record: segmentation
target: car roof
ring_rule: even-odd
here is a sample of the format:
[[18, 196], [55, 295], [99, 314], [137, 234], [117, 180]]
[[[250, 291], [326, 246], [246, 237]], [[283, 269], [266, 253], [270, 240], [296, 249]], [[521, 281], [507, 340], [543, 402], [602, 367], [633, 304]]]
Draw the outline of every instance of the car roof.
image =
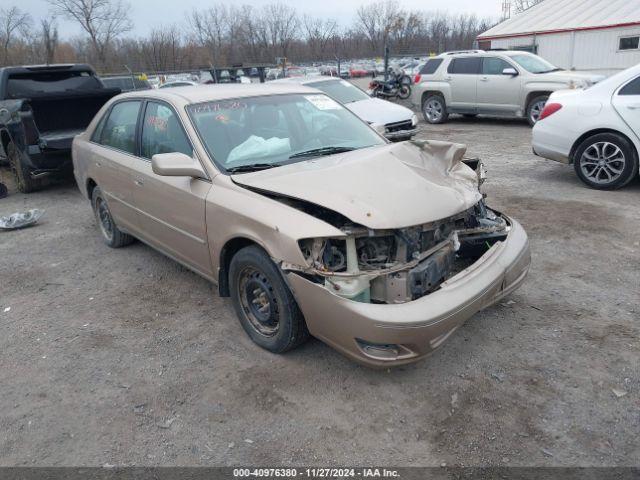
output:
[[94, 72], [94, 68], [87, 64], [48, 64], [50, 65], [41, 64], [39, 65], [9, 66], [5, 67], [0, 67], [0, 71], [5, 72], [10, 74], [21, 73], [48, 72], [64, 71], [69, 72], [87, 71]]
[[276, 85], [271, 82], [267, 84], [208, 84], [192, 86], [182, 86], [171, 88], [140, 91], [121, 94], [116, 98], [121, 99], [132, 97], [138, 98], [142, 96], [151, 99], [165, 100], [178, 104], [186, 105], [220, 100], [284, 94], [309, 93], [318, 93], [317, 90], [293, 83], [281, 84]]
[[484, 57], [489, 56], [504, 55], [508, 56], [513, 55], [527, 55], [534, 56], [535, 54], [526, 51], [518, 50], [505, 50], [498, 49], [494, 50], [481, 50], [459, 51], [445, 52], [440, 54], [436, 57], [432, 57], [428, 60], [435, 58], [446, 58], [469, 57]]

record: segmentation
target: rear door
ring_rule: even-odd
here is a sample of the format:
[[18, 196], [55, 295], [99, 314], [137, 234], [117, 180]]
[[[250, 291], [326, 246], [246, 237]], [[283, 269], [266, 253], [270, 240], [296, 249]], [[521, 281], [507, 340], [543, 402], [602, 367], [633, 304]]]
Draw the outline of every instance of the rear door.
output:
[[518, 69], [502, 58], [496, 57], [484, 57], [482, 60], [482, 67], [477, 86], [477, 98], [479, 113], [485, 112], [490, 113], [507, 113], [511, 114], [519, 110], [519, 101], [522, 87], [520, 76], [508, 75], [503, 75], [503, 70], [509, 68]]
[[136, 127], [142, 102], [138, 100], [129, 100], [115, 103], [105, 115], [94, 132], [89, 145], [88, 158], [90, 170], [94, 179], [105, 195], [109, 209], [117, 224], [124, 229], [133, 233], [138, 231], [138, 216], [134, 206], [131, 176], [131, 168], [135, 159], [136, 147]]
[[209, 277], [213, 275], [208, 247], [205, 217], [205, 198], [211, 187], [210, 180], [188, 177], [172, 177], [156, 175], [152, 169], [151, 159], [154, 154], [179, 152], [191, 156], [195, 155], [191, 142], [182, 126], [181, 121], [173, 107], [166, 103], [158, 101], [148, 101], [145, 106], [140, 129], [140, 153], [133, 163], [133, 197], [140, 214], [144, 240], [153, 246], [204, 275]]
[[613, 96], [613, 104], [615, 109], [625, 122], [634, 132], [639, 139], [640, 137], [640, 76], [622, 86]]
[[477, 105], [477, 84], [481, 66], [481, 57], [459, 57], [452, 60], [448, 66], [447, 71], [444, 77], [445, 81], [449, 83], [451, 87], [451, 102], [449, 106], [453, 110], [461, 110], [467, 112], [475, 112]]

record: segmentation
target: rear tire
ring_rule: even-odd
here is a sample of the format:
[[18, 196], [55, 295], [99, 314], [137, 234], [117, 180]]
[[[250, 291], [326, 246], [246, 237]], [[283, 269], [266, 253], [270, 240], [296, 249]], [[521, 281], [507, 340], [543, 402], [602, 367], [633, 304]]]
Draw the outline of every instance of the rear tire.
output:
[[232, 259], [229, 270], [229, 283], [231, 296], [236, 313], [244, 330], [257, 345], [274, 353], [283, 353], [297, 347], [309, 339], [309, 333], [303, 315], [277, 267], [263, 249], [256, 246], [250, 246], [239, 250]]
[[610, 190], [622, 188], [638, 176], [638, 157], [631, 143], [623, 136], [613, 133], [600, 133], [586, 139], [578, 146], [573, 159], [574, 169], [579, 179], [591, 188], [603, 190]]
[[405, 100], [409, 98], [411, 95], [411, 87], [407, 85], [401, 85], [398, 91], [398, 96], [401, 100]]
[[537, 122], [549, 98], [549, 95], [541, 95], [532, 99], [529, 103], [526, 111], [528, 123], [533, 127]]
[[429, 94], [422, 103], [422, 110], [423, 116], [426, 122], [432, 124], [438, 124], [445, 123], [448, 119], [449, 115], [444, 97], [439, 94]]
[[31, 193], [42, 187], [41, 182], [31, 177], [31, 173], [28, 167], [25, 166], [20, 157], [20, 153], [13, 142], [9, 142], [6, 152], [11, 172], [18, 190], [23, 193]]
[[118, 228], [111, 214], [104, 196], [100, 188], [96, 186], [93, 190], [92, 195], [92, 204], [95, 216], [103, 239], [108, 246], [112, 248], [120, 248], [130, 244], [134, 241], [134, 237], [123, 232]]

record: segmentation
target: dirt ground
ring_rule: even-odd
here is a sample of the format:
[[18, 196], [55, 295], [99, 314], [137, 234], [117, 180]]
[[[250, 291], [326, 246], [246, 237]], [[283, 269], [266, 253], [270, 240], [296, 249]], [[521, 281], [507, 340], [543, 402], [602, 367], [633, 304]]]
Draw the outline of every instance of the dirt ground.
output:
[[39, 226], [0, 235], [0, 465], [371, 465], [420, 466], [457, 465], [582, 466], [639, 465], [640, 453], [640, 268], [640, 181], [616, 192], [598, 192], [584, 187], [569, 167], [534, 157], [530, 152], [531, 129], [520, 121], [454, 118], [447, 125], [421, 127], [420, 138], [442, 139], [469, 144], [469, 154], [483, 158], [489, 170], [488, 204], [519, 219], [530, 236], [533, 260], [530, 278], [509, 299], [476, 315], [431, 357], [414, 365], [388, 371], [373, 371], [349, 361], [317, 340], [281, 357], [257, 348], [242, 331], [228, 300], [219, 298], [209, 283], [141, 243], [119, 250], [108, 249], [101, 241], [89, 206], [71, 179], [29, 196], [18, 194], [10, 184], [10, 196], [0, 201], [0, 216], [33, 207], [47, 210]]

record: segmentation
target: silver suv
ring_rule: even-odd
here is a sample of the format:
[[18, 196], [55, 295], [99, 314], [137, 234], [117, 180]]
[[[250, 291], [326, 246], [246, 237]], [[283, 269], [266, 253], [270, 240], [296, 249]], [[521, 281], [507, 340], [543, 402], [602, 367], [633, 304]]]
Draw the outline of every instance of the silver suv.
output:
[[532, 126], [536, 123], [550, 94], [557, 90], [579, 88], [586, 88], [603, 79], [604, 76], [561, 70], [537, 55], [521, 51], [493, 51], [471, 50], [473, 51], [448, 52], [429, 59], [417, 76], [411, 99], [413, 104], [421, 107], [426, 122], [434, 124], [447, 122], [449, 114], [456, 113], [471, 117], [481, 114], [503, 116], [526, 117]]

